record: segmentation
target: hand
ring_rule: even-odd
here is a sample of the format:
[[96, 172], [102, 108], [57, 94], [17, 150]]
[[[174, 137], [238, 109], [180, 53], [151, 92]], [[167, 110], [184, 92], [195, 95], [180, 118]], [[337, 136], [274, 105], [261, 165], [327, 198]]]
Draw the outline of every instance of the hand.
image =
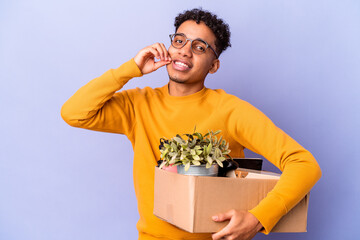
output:
[[262, 227], [261, 223], [257, 219], [254, 215], [246, 211], [239, 211], [234, 209], [225, 213], [216, 215], [211, 218], [217, 222], [222, 222], [226, 220], [230, 220], [228, 225], [218, 232], [212, 235], [213, 240], [225, 239], [232, 240], [249, 240], [253, 238], [256, 234]]
[[[171, 63], [171, 59], [169, 54], [164, 44], [160, 43], [156, 43], [152, 45], [144, 48], [145, 49], [140, 50], [138, 54], [134, 57], [135, 62], [143, 74], [145, 74], [150, 73], [167, 64]], [[161, 60], [157, 62], [156, 63], [154, 58], [160, 59]]]

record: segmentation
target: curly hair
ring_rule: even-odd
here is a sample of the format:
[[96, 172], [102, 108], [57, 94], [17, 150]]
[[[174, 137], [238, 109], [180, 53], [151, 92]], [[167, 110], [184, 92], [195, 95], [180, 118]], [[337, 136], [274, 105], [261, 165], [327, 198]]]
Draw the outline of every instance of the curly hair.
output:
[[174, 25], [175, 27], [175, 31], [177, 31], [180, 25], [184, 22], [188, 20], [193, 20], [197, 23], [204, 22], [206, 26], [210, 28], [214, 34], [216, 38], [215, 44], [216, 52], [220, 55], [227, 47], [231, 47], [230, 40], [230, 34], [229, 25], [225, 23], [222, 19], [218, 18], [217, 15], [205, 10], [194, 8], [196, 9], [188, 10], [179, 14], [175, 19]]

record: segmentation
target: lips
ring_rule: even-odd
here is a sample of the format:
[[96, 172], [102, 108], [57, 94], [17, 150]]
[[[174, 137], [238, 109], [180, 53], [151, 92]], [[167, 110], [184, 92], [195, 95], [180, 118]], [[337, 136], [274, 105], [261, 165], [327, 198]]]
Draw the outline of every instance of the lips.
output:
[[175, 69], [181, 71], [186, 71], [192, 68], [192, 65], [188, 62], [181, 60], [173, 60], [172, 64], [174, 68]]

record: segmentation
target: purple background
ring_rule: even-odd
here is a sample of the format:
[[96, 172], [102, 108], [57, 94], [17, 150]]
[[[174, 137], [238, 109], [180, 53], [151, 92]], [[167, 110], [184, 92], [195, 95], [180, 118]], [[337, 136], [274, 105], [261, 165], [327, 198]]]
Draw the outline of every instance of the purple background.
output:
[[[0, 105], [1, 109], [0, 128], [0, 240], [121, 239], [137, 239], [136, 223], [138, 216], [132, 180], [132, 147], [126, 136], [82, 130], [70, 127], [61, 119], [60, 110], [63, 103], [79, 88], [108, 69], [117, 67], [134, 56], [142, 48], [155, 42], [163, 42], [169, 47], [168, 34], [173, 33], [173, 18], [185, 9], [201, 6], [216, 13], [229, 23], [232, 33], [232, 46], [221, 57], [221, 68], [217, 73], [208, 77], [206, 84], [208, 88], [220, 88], [249, 102], [269, 116], [276, 124], [313, 153], [322, 168], [323, 176], [311, 192], [307, 233], [259, 235], [254, 239], [356, 239], [359, 222], [360, 210], [359, 162], [360, 16], [360, 1], [230, 1], [179, 1], [69, 1], [22, 0], [24, 1], [0, 1]], [[162, 86], [168, 82], [165, 67], [155, 73], [130, 81], [125, 88]], [[265, 170], [275, 170], [271, 164], [265, 163]], [[255, 155], [247, 152], [248, 157]]]

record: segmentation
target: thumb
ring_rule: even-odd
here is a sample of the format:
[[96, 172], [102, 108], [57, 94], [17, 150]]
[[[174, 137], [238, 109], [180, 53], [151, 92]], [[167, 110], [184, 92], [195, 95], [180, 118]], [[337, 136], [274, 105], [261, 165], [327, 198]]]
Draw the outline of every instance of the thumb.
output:
[[234, 215], [234, 211], [232, 210], [229, 211], [225, 213], [222, 213], [212, 216], [212, 220], [216, 221], [217, 222], [222, 222], [226, 220], [230, 220], [233, 215]]
[[170, 60], [161, 60], [159, 61], [154, 63], [154, 71], [161, 67], [170, 63], [172, 61]]

